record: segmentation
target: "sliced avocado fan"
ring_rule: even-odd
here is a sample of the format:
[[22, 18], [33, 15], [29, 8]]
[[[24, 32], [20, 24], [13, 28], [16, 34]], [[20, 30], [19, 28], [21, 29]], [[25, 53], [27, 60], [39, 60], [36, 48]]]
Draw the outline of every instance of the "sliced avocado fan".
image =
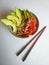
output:
[[21, 23], [18, 18], [17, 16], [8, 15], [7, 18], [8, 19], [12, 21], [13, 21], [16, 26], [19, 26]]

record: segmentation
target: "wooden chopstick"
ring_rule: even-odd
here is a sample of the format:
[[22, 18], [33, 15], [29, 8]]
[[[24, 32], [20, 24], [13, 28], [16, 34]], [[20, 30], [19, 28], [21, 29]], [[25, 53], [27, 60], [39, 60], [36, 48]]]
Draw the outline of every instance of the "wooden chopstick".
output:
[[17, 56], [21, 54], [21, 53], [31, 42], [32, 41], [37, 37], [35, 36], [39, 36], [37, 35], [47, 26], [44, 26], [33, 38], [25, 45], [16, 53]]
[[46, 27], [47, 26], [45, 26], [37, 37], [33, 43], [30, 48], [27, 52], [22, 59], [24, 61], [25, 61], [27, 57], [36, 43], [38, 39], [39, 39], [41, 35], [44, 31]]

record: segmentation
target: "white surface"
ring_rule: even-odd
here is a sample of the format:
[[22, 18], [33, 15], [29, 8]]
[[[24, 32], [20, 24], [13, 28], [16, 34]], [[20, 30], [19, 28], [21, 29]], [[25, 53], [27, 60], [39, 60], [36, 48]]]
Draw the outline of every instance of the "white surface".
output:
[[16, 53], [24, 44], [25, 46], [26, 42], [30, 41], [28, 40], [32, 38], [32, 36], [28, 37], [30, 38], [23, 39], [17, 38], [11, 34], [5, 26], [1, 23], [0, 24], [0, 65], [21, 65], [19, 64], [24, 65], [49, 65], [49, 0], [0, 0], [0, 18], [4, 18], [4, 16], [6, 16], [12, 8], [13, 9], [20, 7], [18, 8], [27, 9], [28, 9], [36, 14], [39, 20], [39, 24], [40, 24], [38, 31], [43, 27], [46, 26], [48, 27], [46, 29], [40, 38], [37, 42], [37, 43], [32, 50], [24, 63], [21, 59], [24, 54], [24, 52], [18, 57], [17, 58]]

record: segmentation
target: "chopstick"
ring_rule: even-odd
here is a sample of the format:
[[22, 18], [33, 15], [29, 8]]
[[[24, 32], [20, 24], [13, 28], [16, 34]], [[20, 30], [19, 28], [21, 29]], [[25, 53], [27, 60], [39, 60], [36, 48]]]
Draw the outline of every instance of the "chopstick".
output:
[[46, 28], [46, 26], [44, 26], [33, 38], [25, 45], [15, 54], [18, 56], [19, 56], [26, 47], [37, 37], [35, 36], [39, 36], [37, 35], [42, 31], [44, 31], [42, 30]]
[[41, 35], [44, 31], [46, 27], [47, 26], [45, 26], [37, 37], [33, 43], [30, 48], [27, 52], [22, 59], [24, 61], [25, 61], [27, 57], [36, 43], [38, 39], [39, 39]]

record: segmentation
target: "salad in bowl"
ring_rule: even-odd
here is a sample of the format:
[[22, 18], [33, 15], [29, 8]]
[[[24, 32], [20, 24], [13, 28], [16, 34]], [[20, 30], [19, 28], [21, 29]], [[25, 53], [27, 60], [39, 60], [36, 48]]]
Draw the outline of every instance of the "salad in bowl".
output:
[[14, 12], [14, 10], [11, 10], [9, 15], [5, 16], [7, 17], [3, 19], [1, 19], [1, 22], [5, 24], [7, 27], [12, 28], [10, 30], [15, 36], [22, 37], [30, 37], [28, 36], [32, 35], [37, 31], [39, 24], [38, 17], [37, 19], [36, 15], [27, 9], [25, 10], [26, 9], [22, 10], [18, 8], [16, 8]]

